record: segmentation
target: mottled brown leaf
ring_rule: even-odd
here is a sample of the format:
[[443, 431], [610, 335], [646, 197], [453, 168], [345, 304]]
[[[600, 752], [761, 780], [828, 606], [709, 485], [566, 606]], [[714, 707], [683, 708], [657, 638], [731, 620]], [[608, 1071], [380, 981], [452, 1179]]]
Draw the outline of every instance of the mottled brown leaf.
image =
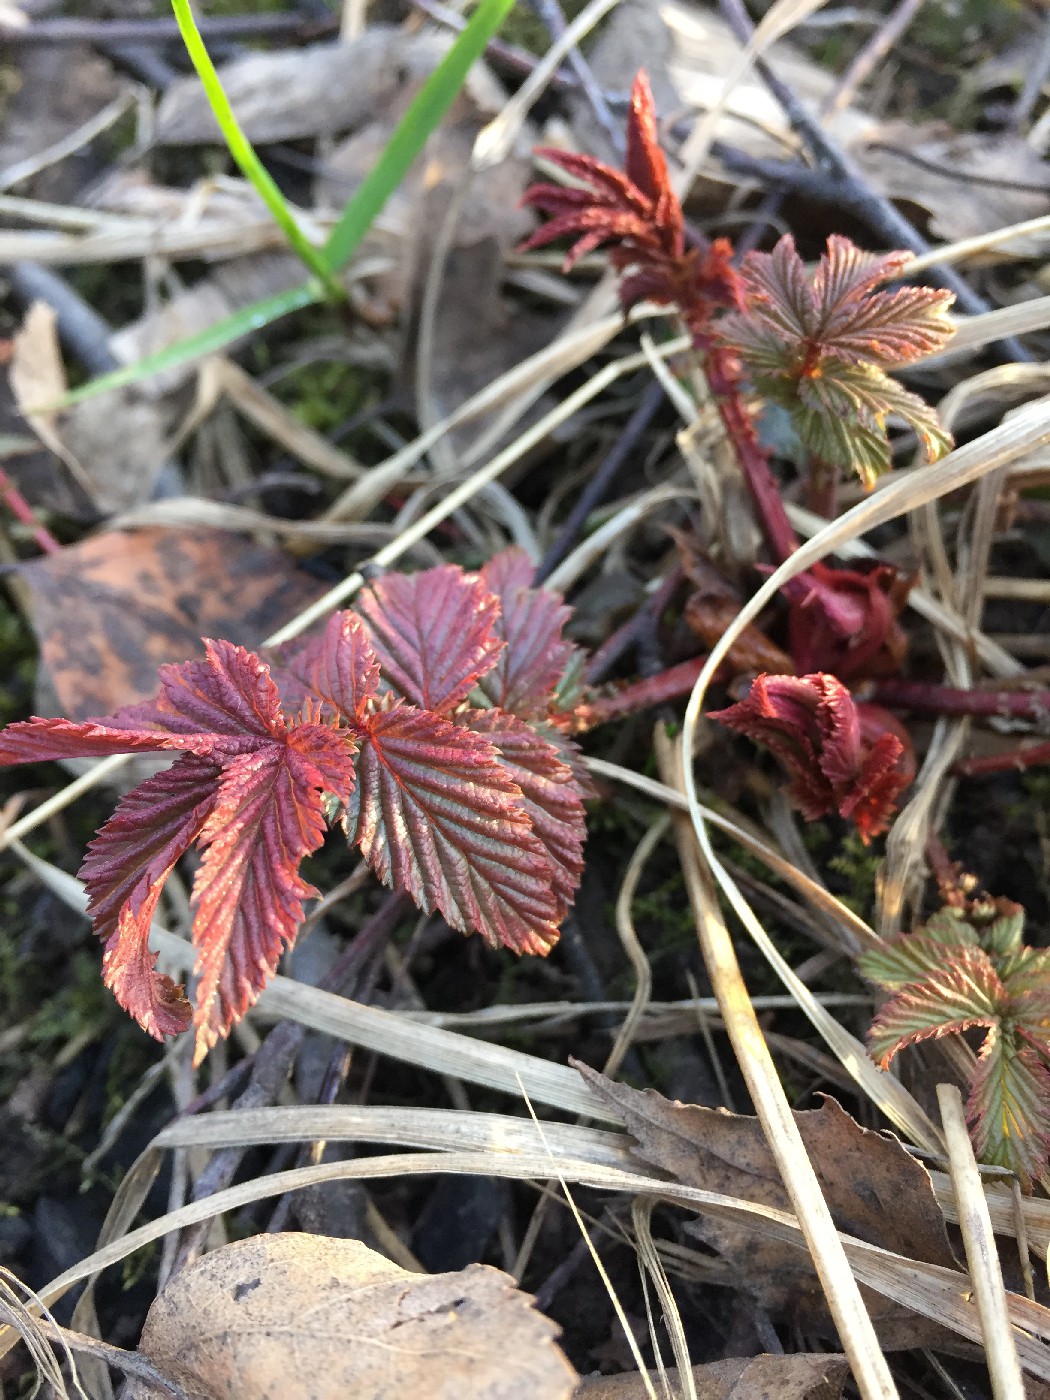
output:
[[[698, 1400], [779, 1400], [839, 1400], [848, 1374], [848, 1363], [843, 1355], [822, 1353], [797, 1353], [785, 1355], [762, 1355], [745, 1358], [734, 1358], [693, 1366], [692, 1374]], [[648, 1400], [649, 1392], [638, 1372], [621, 1375], [590, 1377], [580, 1380], [573, 1400]], [[673, 1390], [677, 1393], [677, 1368], [668, 1368], [667, 1375]], [[650, 1376], [657, 1393], [661, 1394], [659, 1374], [651, 1371]]]
[[203, 657], [202, 635], [215, 636], [254, 650], [268, 635], [323, 593], [323, 585], [298, 568], [287, 554], [232, 533], [204, 528], [187, 531], [153, 527], [132, 532], [106, 532], [22, 567], [33, 598], [33, 624], [61, 713], [74, 720], [109, 713], [156, 693], [158, 665]]
[[[843, 1232], [902, 1255], [953, 1269], [958, 1269], [927, 1171], [890, 1135], [862, 1129], [833, 1099], [824, 1098], [819, 1109], [795, 1112], [795, 1118], [837, 1227]], [[620, 1113], [629, 1132], [637, 1139], [636, 1156], [688, 1185], [787, 1210], [792, 1208], [758, 1119], [667, 1100], [654, 1090], [636, 1091], [577, 1063], [588, 1086]], [[688, 1228], [721, 1256], [736, 1287], [746, 1287], [763, 1308], [819, 1335], [834, 1335], [817, 1278], [804, 1252], [711, 1216], [701, 1216]], [[866, 1288], [861, 1290], [884, 1347], [895, 1349], [927, 1344], [943, 1335], [936, 1325]]]

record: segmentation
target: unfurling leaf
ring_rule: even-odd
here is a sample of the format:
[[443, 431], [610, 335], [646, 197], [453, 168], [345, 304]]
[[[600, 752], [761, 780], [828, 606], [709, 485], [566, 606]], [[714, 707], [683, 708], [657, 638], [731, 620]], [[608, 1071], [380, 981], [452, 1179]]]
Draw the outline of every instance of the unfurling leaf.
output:
[[740, 357], [757, 390], [791, 412], [798, 435], [816, 457], [831, 465], [855, 470], [867, 487], [892, 464], [884, 419], [894, 413], [915, 431], [927, 461], [934, 461], [952, 447], [952, 440], [928, 404], [890, 378], [885, 371], [906, 365], [943, 348], [953, 332], [946, 315], [954, 298], [951, 293], [919, 287], [876, 292], [876, 286], [905, 272], [913, 256], [902, 251], [879, 256], [862, 252], [848, 239], [833, 234], [811, 280], [789, 234], [783, 236], [771, 254], [749, 253], [741, 269], [746, 306], [721, 320], [717, 331], [724, 344]]
[[619, 295], [625, 310], [645, 299], [679, 307], [694, 336], [706, 334], [712, 313], [719, 308], [741, 306], [741, 283], [732, 263], [732, 246], [720, 238], [702, 248], [686, 246], [683, 212], [658, 141], [655, 108], [646, 74], [639, 70], [634, 82], [626, 129], [625, 174], [590, 156], [548, 148], [536, 152], [587, 188], [540, 184], [528, 188], [522, 200], [552, 216], [523, 245], [526, 249], [544, 246], [565, 236], [575, 240], [565, 260], [566, 271], [587, 252], [608, 244], [610, 263], [623, 274]]
[[986, 1031], [966, 1108], [978, 1160], [1013, 1170], [1026, 1187], [1046, 1170], [1050, 1143], [1050, 950], [1035, 950], [1022, 944], [1024, 910], [1007, 900], [980, 898], [938, 911], [925, 926], [863, 955], [858, 966], [864, 977], [894, 992], [874, 1021], [869, 1034], [869, 1051], [884, 1068], [905, 1045], [978, 1027]]
[[914, 771], [910, 743], [891, 716], [873, 706], [858, 705], [844, 685], [833, 676], [820, 673], [800, 677], [758, 675], [746, 699], [726, 709], [709, 713], [711, 717], [768, 748], [791, 775], [788, 795], [808, 821], [835, 813], [854, 822], [865, 844], [888, 827], [898, 795], [910, 784]]
[[[382, 880], [409, 893], [425, 911], [439, 910], [452, 926], [519, 952], [547, 953], [580, 879], [584, 832], [583, 793], [572, 743], [546, 723], [573, 647], [560, 636], [569, 611], [554, 594], [531, 588], [531, 565], [521, 551], [507, 551], [478, 577], [452, 566], [384, 579], [354, 612], [334, 615], [321, 635], [281, 652], [274, 676], [258, 656], [225, 642], [206, 642], [206, 660], [163, 667], [159, 697], [99, 721], [31, 720], [0, 733], [0, 763], [153, 751], [178, 753], [174, 765], [127, 794], [89, 847], [82, 869], [96, 933], [105, 941], [104, 978], [124, 1007], [157, 1039], [194, 1024], [197, 1060], [252, 1006], [302, 922], [304, 900], [318, 893], [299, 876], [301, 861], [323, 843], [327, 819], [338, 819]], [[147, 938], [165, 880], [193, 844], [203, 853], [193, 888], [197, 989], [194, 1009], [171, 980], [157, 973]], [[487, 697], [477, 687], [492, 676]]]

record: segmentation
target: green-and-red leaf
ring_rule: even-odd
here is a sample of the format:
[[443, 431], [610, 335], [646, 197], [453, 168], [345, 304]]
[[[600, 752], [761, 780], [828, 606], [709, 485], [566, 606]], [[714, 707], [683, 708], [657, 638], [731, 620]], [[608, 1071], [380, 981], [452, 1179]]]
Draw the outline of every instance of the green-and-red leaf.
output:
[[357, 605], [366, 622], [383, 671], [399, 694], [413, 704], [440, 714], [450, 712], [462, 702], [481, 677], [492, 669], [504, 647], [496, 628], [501, 603], [480, 578], [450, 564], [411, 575], [395, 574], [381, 578]]
[[986, 1037], [971, 1086], [967, 1107], [975, 1153], [980, 1161], [1010, 1169], [1016, 1173], [1026, 1187], [1045, 1173], [1050, 1149], [1050, 1073], [1043, 1053], [1008, 1033], [994, 1027]]
[[901, 1048], [910, 1044], [979, 1026], [990, 1028], [996, 1025], [1008, 1006], [1009, 995], [987, 954], [980, 948], [960, 947], [944, 959], [942, 966], [927, 973], [921, 980], [900, 988], [875, 1019], [868, 1036], [868, 1048], [874, 1059], [885, 1069]]
[[929, 924], [911, 934], [904, 934], [881, 947], [865, 951], [858, 960], [857, 967], [863, 977], [884, 988], [893, 989], [907, 986], [935, 973], [954, 957], [956, 948], [976, 948], [978, 944], [972, 930], [960, 920], [962, 927], [957, 930], [957, 936], [951, 939], [939, 937], [932, 919]]
[[486, 739], [437, 716], [399, 702], [370, 716], [362, 723], [357, 789], [346, 816], [347, 839], [357, 844], [382, 881], [408, 893], [426, 911], [438, 909], [453, 928], [480, 931], [489, 942], [521, 952], [546, 953], [557, 939], [559, 910], [550, 858], [533, 829], [519, 788], [499, 762], [494, 746]]

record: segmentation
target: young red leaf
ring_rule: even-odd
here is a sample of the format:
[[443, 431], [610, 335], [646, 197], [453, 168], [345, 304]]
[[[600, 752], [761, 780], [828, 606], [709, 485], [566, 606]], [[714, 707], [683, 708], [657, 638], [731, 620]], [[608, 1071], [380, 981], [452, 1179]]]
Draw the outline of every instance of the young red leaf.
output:
[[566, 271], [585, 254], [608, 243], [610, 263], [623, 274], [619, 293], [625, 310], [644, 299], [678, 306], [694, 335], [705, 335], [712, 312], [719, 307], [741, 306], [740, 282], [732, 263], [732, 247], [722, 238], [702, 248], [686, 248], [683, 213], [658, 142], [654, 102], [645, 72], [639, 71], [634, 81], [626, 129], [626, 174], [589, 156], [544, 149], [537, 153], [588, 187], [584, 189], [539, 183], [526, 191], [522, 201], [538, 207], [552, 217], [523, 244], [526, 249], [544, 246], [565, 236], [575, 240], [565, 260]]
[[585, 816], [578, 786], [571, 769], [560, 757], [555, 747], [541, 738], [525, 723], [514, 716], [498, 710], [468, 712], [462, 719], [471, 731], [485, 737], [495, 748], [500, 764], [521, 790], [524, 808], [532, 823], [533, 830], [548, 854], [554, 894], [558, 902], [557, 919], [561, 919], [573, 901], [583, 869], [582, 849], [585, 837]]
[[562, 630], [572, 611], [556, 595], [546, 590], [531, 587], [532, 567], [523, 549], [509, 549], [494, 557], [481, 571], [481, 582], [499, 601], [500, 613], [494, 624], [496, 636], [507, 644], [493, 667], [478, 683], [489, 702], [524, 719], [545, 716], [555, 689], [574, 653], [574, 646], [562, 637]]
[[357, 789], [344, 817], [348, 840], [357, 844], [383, 882], [406, 891], [427, 912], [437, 907], [451, 926], [465, 932], [477, 929], [494, 946], [504, 945], [518, 952], [546, 953], [558, 938], [559, 905], [553, 891], [554, 877], [550, 859], [525, 810], [521, 790], [501, 765], [492, 742], [446, 720], [400, 701], [367, 717], [361, 724]]
[[758, 675], [746, 699], [722, 711], [711, 712], [710, 717], [764, 745], [778, 758], [790, 775], [789, 796], [808, 821], [834, 812], [853, 821], [865, 843], [888, 827], [898, 797], [914, 776], [913, 760], [895, 719], [872, 706], [858, 706], [845, 686], [833, 676], [819, 673], [800, 677]]
[[495, 630], [501, 603], [480, 579], [450, 564], [411, 575], [393, 574], [380, 579], [358, 602], [359, 611], [367, 621], [370, 637], [384, 673], [402, 696], [418, 707], [448, 714], [462, 702], [481, 677], [492, 669], [504, 647]]
[[1010, 998], [988, 955], [981, 949], [959, 945], [946, 952], [943, 948], [941, 965], [926, 972], [922, 979], [901, 987], [872, 1023], [867, 1046], [875, 1061], [885, 1069], [898, 1052], [907, 1045], [977, 1026], [988, 1028], [996, 1026]]
[[274, 741], [225, 765], [210, 814], [199, 832], [199, 844], [205, 853], [194, 883], [194, 942], [198, 950], [195, 1024], [197, 1061], [254, 1004], [284, 950], [293, 943], [303, 916], [303, 901], [319, 893], [297, 874], [302, 860], [321, 846], [326, 832], [320, 794], [331, 790], [346, 802], [354, 782], [352, 747], [347, 735], [320, 724], [302, 724], [285, 731], [275, 719]]
[[121, 1004], [157, 1038], [186, 1026], [186, 1006], [171, 981], [156, 974], [146, 940], [162, 887], [176, 862], [194, 842], [207, 851], [195, 892], [194, 940], [202, 979], [194, 1016], [197, 1059], [256, 998], [284, 943], [290, 941], [301, 918], [301, 899], [312, 890], [297, 878], [298, 863], [323, 840], [322, 792], [331, 792], [346, 803], [354, 786], [353, 737], [330, 726], [307, 722], [288, 725], [267, 667], [255, 655], [228, 643], [206, 641], [206, 660], [161, 668], [162, 691], [157, 701], [104, 720], [74, 724], [61, 720], [37, 720], [9, 727], [0, 737], [0, 763], [133, 751], [185, 751], [174, 767], [149, 779], [124, 798], [88, 850], [82, 870], [96, 931], [106, 941], [105, 977]]
[[185, 1029], [190, 1019], [190, 1006], [174, 983], [154, 970], [156, 958], [148, 949], [149, 930], [163, 885], [177, 861], [192, 845], [214, 805], [214, 787], [221, 770], [214, 762], [185, 753], [168, 769], [148, 779], [126, 795], [88, 847], [80, 871], [88, 896], [88, 912], [97, 936], [105, 942], [104, 979], [120, 1004], [156, 1039]]
[[843, 680], [898, 674], [907, 649], [907, 637], [898, 620], [910, 592], [912, 582], [889, 566], [877, 564], [867, 569], [838, 569], [819, 562], [785, 589], [790, 599], [789, 630], [792, 656], [800, 672], [826, 671]]

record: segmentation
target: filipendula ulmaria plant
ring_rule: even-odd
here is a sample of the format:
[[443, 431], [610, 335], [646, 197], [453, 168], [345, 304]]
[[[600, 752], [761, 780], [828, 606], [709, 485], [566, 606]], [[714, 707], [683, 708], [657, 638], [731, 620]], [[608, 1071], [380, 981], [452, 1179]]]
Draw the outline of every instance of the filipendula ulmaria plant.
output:
[[1050, 1148], [1050, 951], [1023, 944], [1024, 909], [1008, 900], [984, 897], [968, 901], [963, 908], [943, 908], [922, 927], [862, 956], [858, 968], [867, 979], [892, 993], [873, 1024], [868, 1039], [870, 1054], [885, 1069], [904, 1046], [976, 1028], [985, 1034], [970, 1086], [966, 1111], [978, 1160], [1015, 1171], [1025, 1189], [1046, 1173]]
[[[451, 564], [410, 576], [389, 574], [362, 595], [356, 610], [335, 614], [322, 635], [284, 650], [274, 665], [226, 641], [206, 641], [206, 659], [161, 667], [158, 698], [98, 720], [32, 719], [0, 733], [0, 764], [135, 752], [175, 752], [176, 762], [127, 794], [90, 844], [81, 871], [95, 932], [104, 942], [104, 979], [122, 1006], [158, 1040], [193, 1025], [197, 1062], [256, 1000], [303, 920], [303, 901], [318, 894], [298, 873], [302, 860], [321, 846], [327, 825], [339, 825], [382, 880], [463, 931], [476, 930], [495, 946], [544, 955], [554, 944], [582, 871], [584, 777], [573, 745], [554, 725], [557, 692], [576, 651], [561, 635], [570, 610], [552, 593], [531, 587], [532, 564], [521, 550], [509, 550], [472, 575]], [[194, 844], [203, 856], [193, 884], [196, 1003], [157, 969], [147, 939], [165, 879]]]

